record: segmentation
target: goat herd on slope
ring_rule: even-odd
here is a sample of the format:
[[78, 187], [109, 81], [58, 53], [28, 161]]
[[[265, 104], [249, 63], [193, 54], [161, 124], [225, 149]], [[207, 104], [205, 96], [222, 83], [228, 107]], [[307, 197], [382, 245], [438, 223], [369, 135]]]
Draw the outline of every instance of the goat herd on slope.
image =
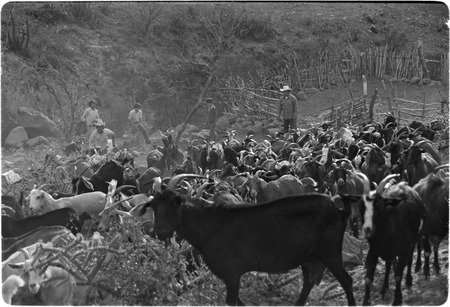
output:
[[229, 131], [222, 142], [197, 144], [190, 140], [185, 151], [178, 148], [170, 134], [162, 136], [163, 145], [154, 149], [147, 157], [147, 167], [135, 166], [132, 155], [125, 149], [101, 156], [96, 153], [91, 156], [81, 155], [69, 166], [62, 166], [49, 155], [45, 161], [74, 174], [72, 194], [67, 195], [34, 187], [27, 198], [31, 212], [42, 214], [24, 217], [21, 206], [23, 199], [18, 201], [9, 196], [2, 195], [2, 288], [4, 301], [18, 305], [24, 295], [40, 293], [41, 304], [72, 304], [77, 283], [69, 273], [56, 266], [35, 266], [45, 254], [35, 253], [37, 246], [62, 233], [79, 233], [85, 221], [91, 218], [99, 231], [107, 231], [111, 222], [142, 224], [143, 232], [161, 240], [168, 240], [176, 233], [178, 237], [186, 240], [197, 250], [208, 267], [226, 286], [226, 305], [244, 304], [239, 297], [240, 278], [245, 272], [256, 271], [277, 274], [301, 266], [303, 278], [302, 289], [296, 304], [304, 305], [313, 286], [319, 283], [326, 268], [334, 275], [344, 289], [349, 305], [355, 305], [351, 278], [342, 264], [342, 244], [345, 230], [358, 237], [361, 232], [368, 241], [369, 248], [365, 264], [366, 269], [364, 305], [370, 304], [370, 293], [378, 258], [385, 260], [385, 273], [381, 293], [383, 297], [388, 289], [389, 274], [392, 266], [395, 277], [394, 306], [402, 303], [401, 281], [406, 266], [405, 286], [411, 287], [413, 254], [417, 245], [416, 273], [422, 269], [422, 248], [424, 252], [423, 272], [426, 278], [430, 277], [429, 260], [432, 244], [434, 255], [433, 267], [437, 275], [440, 271], [438, 249], [440, 241], [448, 235], [449, 209], [449, 164], [442, 165], [439, 149], [433, 141], [434, 133], [448, 134], [448, 128], [435, 122], [429, 125], [415, 122], [408, 126], [398, 126], [394, 117], [388, 116], [383, 123], [373, 123], [359, 127], [334, 129], [326, 123], [312, 129], [298, 129], [285, 134], [279, 133], [258, 143], [248, 134], [243, 141], [237, 140], [234, 131]]

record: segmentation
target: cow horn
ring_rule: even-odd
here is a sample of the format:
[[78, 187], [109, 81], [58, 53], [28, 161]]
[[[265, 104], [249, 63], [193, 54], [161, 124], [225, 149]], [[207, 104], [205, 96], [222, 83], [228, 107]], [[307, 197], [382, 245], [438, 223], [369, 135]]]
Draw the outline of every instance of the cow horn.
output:
[[368, 178], [364, 173], [357, 171], [353, 174], [362, 180], [363, 181], [363, 185], [364, 189], [363, 188], [363, 193], [367, 195], [370, 191], [370, 183]]
[[170, 179], [167, 185], [167, 188], [174, 189], [178, 183], [180, 181], [185, 178], [205, 178], [205, 176], [198, 175], [194, 174], [180, 174], [175, 176]]
[[379, 183], [379, 184], [376, 190], [376, 193], [380, 195], [382, 194], [384, 187], [388, 181], [392, 179], [398, 177], [396, 178], [400, 177], [400, 174], [391, 174], [387, 176]]

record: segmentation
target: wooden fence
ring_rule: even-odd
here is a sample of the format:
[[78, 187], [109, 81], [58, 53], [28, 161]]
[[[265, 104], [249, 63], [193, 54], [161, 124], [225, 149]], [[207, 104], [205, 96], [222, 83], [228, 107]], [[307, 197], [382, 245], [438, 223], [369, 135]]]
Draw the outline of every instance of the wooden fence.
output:
[[397, 98], [379, 96], [376, 89], [374, 95], [367, 95], [340, 103], [322, 110], [322, 118], [326, 121], [333, 122], [338, 128], [344, 124], [359, 124], [366, 123], [373, 120], [382, 121], [389, 113], [396, 117], [399, 125], [405, 125], [409, 124], [413, 121], [420, 121], [425, 123], [429, 123], [439, 117], [448, 117], [449, 113], [449, 106], [448, 102], [444, 101], [437, 103], [427, 103], [425, 95], [421, 102]]
[[426, 78], [447, 83], [449, 79], [449, 70], [448, 55], [428, 56], [424, 55], [422, 46], [419, 42], [418, 46], [413, 46], [409, 50], [401, 51], [392, 50], [388, 45], [381, 47], [372, 47], [365, 50], [357, 50], [351, 45], [338, 54], [326, 51], [319, 52], [314, 56], [307, 59], [302, 59], [294, 52], [280, 69], [270, 71], [266, 77], [270, 79], [279, 86], [286, 84], [300, 90], [313, 87], [318, 88], [326, 88], [333, 84], [341, 84], [354, 79], [360, 80], [362, 76], [382, 78], [386, 76], [400, 80], [409, 80], [413, 77]]

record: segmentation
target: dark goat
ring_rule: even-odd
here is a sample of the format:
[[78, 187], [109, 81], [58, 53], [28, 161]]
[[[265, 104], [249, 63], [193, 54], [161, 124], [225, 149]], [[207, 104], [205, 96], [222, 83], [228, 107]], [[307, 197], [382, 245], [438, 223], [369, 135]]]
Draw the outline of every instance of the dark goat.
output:
[[20, 220], [16, 220], [2, 214], [2, 236], [7, 238], [10, 237], [18, 237], [37, 228], [44, 226], [52, 226], [61, 225], [71, 230], [74, 235], [80, 232], [85, 219], [91, 218], [86, 215], [82, 215], [80, 218], [72, 208], [62, 208], [37, 216], [31, 216]]
[[73, 193], [77, 195], [90, 192], [96, 191], [100, 191], [104, 193], [108, 193], [108, 183], [113, 179], [117, 180], [117, 187], [123, 186], [123, 177], [124, 167], [115, 162], [116, 161], [111, 160], [103, 164], [90, 178], [80, 177], [74, 178], [72, 181], [73, 189]]
[[438, 164], [433, 157], [422, 149], [420, 145], [424, 143], [424, 141], [421, 141], [414, 145], [409, 148], [409, 152], [406, 163], [406, 169], [408, 177], [408, 182], [410, 186], [414, 186], [421, 179], [425, 177], [429, 174], [433, 172], [435, 168]]
[[217, 169], [221, 168], [221, 165], [219, 165], [220, 156], [218, 151], [212, 148], [211, 144], [207, 144], [206, 148], [203, 148], [200, 153], [200, 166], [202, 169], [203, 174], [205, 174], [207, 170]]
[[22, 207], [24, 196], [23, 190], [20, 195], [19, 201], [18, 201], [12, 196], [6, 195], [2, 195], [1, 198], [1, 203], [13, 209], [15, 213], [14, 214], [14, 218], [16, 219], [20, 219], [24, 218]]
[[315, 282], [319, 283], [325, 266], [333, 273], [345, 291], [349, 305], [355, 305], [352, 289], [352, 279], [345, 270], [342, 263], [342, 245], [345, 228], [346, 211], [339, 209], [330, 197], [315, 193], [287, 197], [259, 205], [227, 205], [217, 206], [205, 200], [189, 200], [173, 190], [177, 182], [187, 175], [177, 175], [170, 180], [167, 189], [155, 194], [154, 198], [143, 207], [141, 214], [145, 213], [146, 207], [152, 207], [155, 215], [155, 233], [161, 241], [173, 236], [175, 231], [200, 251], [206, 264], [215, 275], [224, 281], [227, 291], [226, 304], [230, 305], [243, 304], [239, 297], [239, 285], [241, 276], [248, 271], [258, 271], [278, 274], [302, 266], [303, 274], [303, 287], [297, 304], [304, 305]]
[[51, 241], [56, 237], [66, 235], [70, 233], [70, 230], [63, 226], [44, 226], [35, 229], [22, 235], [18, 237], [14, 237], [6, 238], [2, 237], [2, 261], [6, 260], [10, 256], [20, 249], [28, 246], [38, 242], [38, 241], [43, 243]]
[[433, 244], [434, 262], [433, 266], [437, 275], [440, 271], [438, 251], [441, 240], [445, 238], [448, 234], [449, 228], [449, 204], [448, 200], [449, 190], [449, 177], [442, 178], [434, 174], [429, 174], [428, 176], [422, 179], [413, 187], [422, 199], [427, 209], [428, 215], [422, 231], [423, 238], [418, 242], [418, 253], [415, 271], [418, 272], [421, 267], [421, 248], [423, 247], [425, 256], [424, 271], [425, 278], [428, 278], [429, 274], [429, 258], [431, 253], [430, 242]]
[[[299, 176], [299, 178], [311, 177], [313, 179], [317, 182], [319, 189], [322, 188], [326, 174], [325, 165], [317, 161], [322, 157], [320, 156], [316, 156], [310, 160], [306, 161], [302, 166]], [[319, 192], [321, 191], [320, 189]]]
[[162, 176], [161, 175], [161, 171], [158, 169], [154, 167], [149, 167], [137, 180], [137, 186], [139, 190], [140, 193], [149, 193], [152, 187], [154, 182], [153, 183], [154, 178]]
[[[381, 292], [383, 299], [388, 287], [389, 273], [393, 262], [397, 260], [394, 270], [396, 287], [394, 297], [393, 305], [400, 305], [402, 301], [401, 283], [404, 269], [407, 265], [406, 285], [409, 289], [412, 285], [412, 278], [411, 271], [413, 252], [419, 236], [421, 228], [426, 218], [426, 210], [420, 197], [415, 190], [410, 187], [404, 182], [390, 186], [383, 192], [385, 184], [399, 175], [389, 175], [381, 181], [376, 191], [371, 192], [368, 178], [360, 172], [356, 173], [364, 182], [364, 194], [360, 203], [361, 215], [364, 219], [363, 232], [369, 243], [369, 250], [366, 259], [365, 293], [363, 305], [368, 305], [370, 301], [370, 292], [378, 259], [380, 257], [385, 260], [385, 274]], [[341, 196], [345, 199], [349, 197], [355, 200], [361, 200], [361, 196]]]
[[164, 154], [163, 155], [160, 159], [164, 162], [162, 166], [161, 170], [168, 169], [173, 166], [182, 163], [184, 159], [184, 155], [183, 153], [174, 142], [172, 136], [169, 132], [168, 135], [162, 135], [161, 139], [164, 145], [163, 149], [160, 151]]
[[368, 144], [367, 146], [371, 147], [366, 156], [364, 162], [361, 166], [361, 170], [368, 178], [370, 182], [374, 182], [378, 185], [384, 177], [390, 173], [390, 161], [386, 161], [387, 155], [382, 149], [375, 145]]

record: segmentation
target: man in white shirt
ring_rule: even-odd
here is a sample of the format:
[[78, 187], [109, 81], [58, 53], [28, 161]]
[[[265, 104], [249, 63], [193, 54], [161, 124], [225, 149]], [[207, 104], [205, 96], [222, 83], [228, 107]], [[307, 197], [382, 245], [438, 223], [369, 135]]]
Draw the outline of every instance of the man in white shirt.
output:
[[144, 126], [141, 123], [141, 119], [143, 118], [143, 114], [141, 108], [140, 110], [141, 106], [138, 102], [134, 105], [134, 109], [132, 109], [129, 113], [128, 119], [130, 120], [132, 126], [131, 133], [133, 134], [137, 141], [138, 141], [137, 131], [139, 130], [142, 134], [147, 144], [151, 143], [150, 142], [148, 133]]
[[96, 108], [96, 101], [91, 99], [89, 102], [89, 106], [84, 112], [81, 117], [81, 121], [86, 123], [87, 129], [87, 138], [88, 140], [90, 136], [95, 129], [95, 124], [99, 118], [99, 114], [97, 109]]
[[[115, 134], [112, 130], [105, 128], [105, 122], [104, 122], [100, 119], [99, 118], [96, 124], [95, 123], [96, 129], [92, 133], [89, 138], [89, 147], [92, 148], [100, 148], [102, 151], [102, 153], [106, 152], [110, 146], [110, 149], [111, 149], [116, 146], [115, 141]], [[112, 140], [110, 141], [110, 145], [109, 147], [108, 140]]]

